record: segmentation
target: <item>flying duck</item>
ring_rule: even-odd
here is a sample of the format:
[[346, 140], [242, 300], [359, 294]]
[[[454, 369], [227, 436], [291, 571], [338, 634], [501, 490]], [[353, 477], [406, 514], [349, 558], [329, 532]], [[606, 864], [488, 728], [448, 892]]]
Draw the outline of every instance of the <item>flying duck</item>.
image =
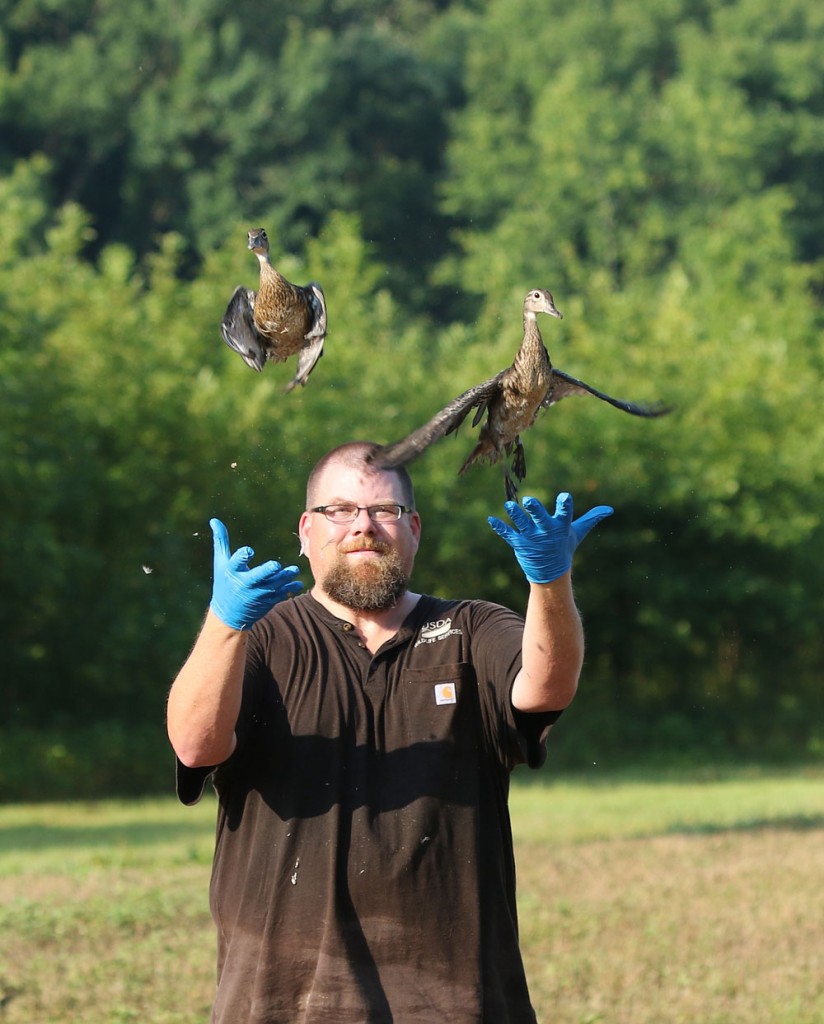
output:
[[[548, 289], [534, 289], [527, 293], [523, 305], [523, 340], [513, 363], [490, 379], [469, 389], [452, 401], [425, 424], [404, 438], [377, 451], [370, 459], [377, 467], [391, 469], [406, 464], [419, 456], [434, 442], [457, 429], [472, 409], [477, 409], [472, 422], [473, 428], [486, 416], [486, 421], [481, 428], [478, 442], [458, 471], [461, 475], [475, 462], [502, 463], [507, 500], [517, 500], [517, 486], [513, 477], [522, 482], [526, 474], [525, 454], [520, 434], [532, 426], [539, 411], [571, 395], [592, 395], [634, 416], [657, 417], [672, 410], [659, 404], [649, 406], [617, 399], [553, 367], [542, 339], [537, 320], [538, 313], [545, 313], [558, 319], [563, 318]], [[511, 470], [506, 464], [503, 456], [511, 456]]]
[[304, 386], [313, 368], [322, 355], [327, 328], [327, 310], [323, 291], [315, 281], [303, 286], [294, 285], [285, 279], [271, 263], [269, 241], [263, 227], [248, 231], [248, 247], [258, 258], [260, 273], [258, 292], [241, 286], [236, 287], [221, 322], [221, 333], [227, 345], [239, 353], [247, 365], [260, 373], [267, 361], [281, 362], [298, 353], [296, 374], [284, 390], [288, 393], [298, 385]]

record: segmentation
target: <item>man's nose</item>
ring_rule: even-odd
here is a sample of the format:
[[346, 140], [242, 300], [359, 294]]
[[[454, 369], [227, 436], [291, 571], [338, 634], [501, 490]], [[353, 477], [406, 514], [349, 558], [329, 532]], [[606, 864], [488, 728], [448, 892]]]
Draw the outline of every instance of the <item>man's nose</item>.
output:
[[374, 526], [373, 521], [369, 515], [367, 508], [358, 508], [356, 516], [352, 523], [352, 528], [362, 531], [366, 528], [371, 530]]

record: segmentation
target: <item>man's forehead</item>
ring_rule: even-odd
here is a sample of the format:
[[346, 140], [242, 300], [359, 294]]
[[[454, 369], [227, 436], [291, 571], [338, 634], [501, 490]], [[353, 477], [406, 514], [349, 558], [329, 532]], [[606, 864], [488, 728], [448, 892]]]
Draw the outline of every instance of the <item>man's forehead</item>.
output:
[[324, 469], [316, 482], [316, 494], [319, 503], [327, 503], [332, 500], [358, 500], [367, 498], [371, 501], [392, 500], [400, 500], [401, 486], [396, 474], [364, 467], [354, 467], [341, 464], [331, 464]]

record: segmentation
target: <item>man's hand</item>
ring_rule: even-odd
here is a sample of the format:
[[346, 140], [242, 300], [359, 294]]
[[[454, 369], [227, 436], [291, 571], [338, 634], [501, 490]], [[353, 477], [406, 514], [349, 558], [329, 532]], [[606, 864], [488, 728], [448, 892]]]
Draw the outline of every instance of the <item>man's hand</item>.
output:
[[277, 603], [300, 591], [303, 585], [296, 578], [300, 570], [297, 566], [282, 567], [278, 561], [269, 561], [251, 569], [248, 563], [255, 552], [249, 547], [243, 547], [231, 554], [226, 526], [219, 519], [210, 519], [213, 538], [214, 557], [213, 590], [210, 607], [216, 616], [229, 627], [238, 630], [248, 630]]
[[515, 501], [506, 501], [504, 506], [516, 529], [496, 517], [489, 516], [488, 521], [493, 530], [511, 546], [529, 583], [548, 583], [560, 577], [571, 568], [573, 554], [579, 543], [596, 524], [614, 512], [610, 506], [597, 506], [576, 520], [572, 520], [573, 502], [570, 493], [562, 492], [557, 496], [555, 514], [551, 516], [540, 502], [532, 497], [524, 497], [522, 507]]

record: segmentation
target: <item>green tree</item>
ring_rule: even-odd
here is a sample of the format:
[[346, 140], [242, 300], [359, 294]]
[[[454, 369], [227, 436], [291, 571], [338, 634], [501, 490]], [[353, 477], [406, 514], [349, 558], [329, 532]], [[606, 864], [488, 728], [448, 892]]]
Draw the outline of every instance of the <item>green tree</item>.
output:
[[[821, 613], [822, 589], [810, 568], [820, 558], [821, 426], [810, 414], [820, 382], [820, 199], [815, 166], [821, 160], [821, 16], [804, 2], [769, 11], [758, 1], [731, 4], [589, 4], [571, 9], [550, 3], [525, 35], [529, 12], [523, 3], [493, 3], [479, 20], [467, 53], [467, 102], [450, 145], [444, 200], [448, 214], [460, 222], [459, 251], [440, 267], [441, 277], [478, 296], [478, 337], [501, 338], [500, 322], [512, 324], [504, 347], [496, 341], [490, 371], [505, 366], [514, 350], [520, 294], [532, 285], [550, 286], [567, 319], [544, 330], [557, 365], [616, 395], [671, 400], [678, 410], [666, 420], [641, 424], [588, 400], [551, 409], [526, 441], [532, 487], [548, 478], [581, 497], [613, 503], [618, 511], [580, 555], [591, 648], [599, 653], [590, 681], [593, 702], [623, 725], [629, 707], [645, 732], [666, 718], [665, 742], [688, 733], [693, 741], [713, 728], [730, 749], [751, 744], [768, 722], [782, 722], [786, 735], [807, 736], [809, 709], [822, 707], [818, 684], [822, 651], [814, 624]], [[769, 681], [785, 673], [794, 662], [792, 694]]]
[[[414, 356], [420, 341], [414, 322], [399, 330], [402, 319], [359, 235], [357, 220], [335, 216], [312, 250], [317, 262], [310, 269], [292, 258], [283, 264], [292, 277], [330, 277], [327, 292], [335, 316], [327, 354], [308, 390], [284, 397], [285, 368], [272, 366], [258, 376], [220, 340], [218, 322], [235, 275], [250, 272], [247, 255], [228, 244], [209, 253], [200, 274], [188, 284], [179, 279], [185, 246], [177, 235], [166, 235], [158, 253], [139, 263], [125, 247], [108, 245], [93, 266], [80, 256], [91, 231], [87, 215], [71, 204], [52, 216], [38, 194], [38, 167], [22, 167], [4, 184], [8, 238], [0, 287], [0, 379], [2, 386], [0, 474], [6, 519], [2, 555], [4, 678], [11, 680], [1, 696], [7, 720], [42, 724], [111, 717], [153, 719], [209, 600], [211, 558], [208, 518], [217, 514], [229, 525], [235, 545], [251, 540], [266, 553], [292, 561], [298, 555], [294, 535], [307, 469], [323, 450], [362, 431], [376, 431], [384, 395], [402, 402], [402, 388], [426, 377]], [[410, 369], [404, 380], [395, 373], [393, 358], [406, 355]], [[8, 211], [15, 208], [30, 230], [23, 231]]]
[[407, 305], [425, 301], [424, 271], [445, 252], [446, 224], [437, 207], [435, 188], [447, 129], [446, 112], [459, 96], [460, 21], [425, 0], [342, 5], [325, 0], [290, 11], [243, 3], [229, 10], [214, 0], [156, 0], [126, 7], [112, 3], [55, 5], [45, 0], [7, 4], [5, 59], [0, 65], [1, 162], [42, 152], [52, 161], [51, 181], [58, 205], [73, 200], [90, 212], [97, 236], [92, 250], [114, 241], [128, 244], [139, 256], [152, 250], [157, 235], [175, 230], [185, 238], [190, 255], [198, 257], [225, 238], [238, 220], [247, 225], [263, 221], [287, 251], [299, 252], [319, 231], [332, 209], [356, 213], [397, 281], [396, 292]]

